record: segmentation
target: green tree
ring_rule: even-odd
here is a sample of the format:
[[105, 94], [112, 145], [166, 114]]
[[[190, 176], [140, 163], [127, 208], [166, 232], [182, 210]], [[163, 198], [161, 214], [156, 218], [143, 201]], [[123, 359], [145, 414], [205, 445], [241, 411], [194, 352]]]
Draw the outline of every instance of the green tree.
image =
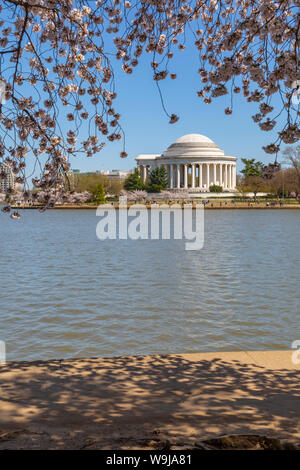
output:
[[125, 180], [124, 187], [127, 191], [142, 190], [146, 189], [145, 188], [145, 184], [144, 184], [142, 179], [139, 174], [139, 172], [137, 168], [135, 168], [134, 172]]
[[223, 190], [222, 186], [216, 185], [212, 185], [209, 187], [209, 191], [215, 193], [221, 193]]
[[245, 178], [252, 177], [258, 177], [262, 176], [262, 173], [261, 168], [263, 164], [261, 163], [263, 162], [255, 161], [255, 159], [245, 159], [245, 158], [241, 160], [244, 164], [244, 169], [240, 171], [244, 176]]
[[151, 184], [150, 182], [150, 184], [146, 186], [147, 192], [152, 193], [157, 193], [161, 192], [162, 188], [163, 189], [160, 185], [155, 184]]
[[97, 203], [98, 204], [104, 204], [106, 201], [105, 196], [105, 192], [104, 187], [102, 183], [101, 183], [97, 185], [93, 192], [93, 201]]
[[103, 184], [105, 193], [115, 194], [119, 194], [123, 188], [124, 184], [122, 180], [107, 177], [107, 176], [100, 173], [80, 173], [75, 176], [74, 181], [74, 192], [81, 192], [88, 191], [93, 194], [99, 184]]
[[76, 192], [81, 192], [88, 191], [92, 193], [94, 193], [94, 192], [99, 184], [103, 184], [104, 188], [106, 189], [107, 180], [108, 180], [106, 176], [101, 174], [102, 173], [81, 173], [76, 175], [75, 179], [74, 190]]
[[149, 179], [150, 180], [149, 184], [151, 188], [151, 186], [158, 187], [161, 189], [166, 189], [168, 186], [168, 175], [166, 169], [163, 167], [157, 167], [150, 172]]

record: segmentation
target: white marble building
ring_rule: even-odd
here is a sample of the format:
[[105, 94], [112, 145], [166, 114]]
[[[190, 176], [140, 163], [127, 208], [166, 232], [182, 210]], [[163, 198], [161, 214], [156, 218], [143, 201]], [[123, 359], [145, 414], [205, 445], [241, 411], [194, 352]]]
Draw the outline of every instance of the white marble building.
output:
[[169, 179], [169, 188], [186, 188], [198, 190], [207, 190], [212, 185], [220, 185], [225, 190], [233, 191], [236, 187], [236, 157], [232, 156], [226, 156], [222, 150], [208, 137], [198, 134], [189, 134], [179, 138], [172, 144], [161, 154], [149, 155], [139, 155], [136, 159], [142, 177], [145, 182], [148, 175], [151, 170], [159, 166], [164, 166], [168, 173]]

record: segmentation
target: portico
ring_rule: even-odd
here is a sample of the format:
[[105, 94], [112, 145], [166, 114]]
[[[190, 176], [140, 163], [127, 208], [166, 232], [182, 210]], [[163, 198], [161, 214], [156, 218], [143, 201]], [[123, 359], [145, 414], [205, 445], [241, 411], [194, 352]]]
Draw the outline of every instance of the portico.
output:
[[158, 166], [162, 166], [166, 169], [169, 179], [169, 188], [174, 189], [184, 188], [187, 189], [209, 190], [209, 186], [216, 185], [222, 186], [223, 189], [234, 190], [236, 187], [236, 157], [230, 156], [225, 156], [223, 151], [213, 142], [207, 137], [197, 134], [190, 134], [177, 139], [163, 154], [147, 155], [139, 155], [136, 160], [139, 167], [141, 176], [144, 182], [146, 181], [150, 171]]

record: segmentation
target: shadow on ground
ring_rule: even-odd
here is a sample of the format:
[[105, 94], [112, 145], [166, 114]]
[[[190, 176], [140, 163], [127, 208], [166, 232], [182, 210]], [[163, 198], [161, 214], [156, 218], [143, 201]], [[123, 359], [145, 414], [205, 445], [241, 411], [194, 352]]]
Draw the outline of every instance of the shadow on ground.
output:
[[273, 370], [236, 360], [227, 361], [216, 358], [212, 360], [190, 360], [180, 355], [155, 356], [12, 363], [0, 367], [0, 449], [8, 448], [99, 448], [108, 449], [182, 447], [194, 446], [196, 442], [208, 440], [224, 434], [255, 434], [300, 442], [300, 392], [298, 371], [285, 369]]

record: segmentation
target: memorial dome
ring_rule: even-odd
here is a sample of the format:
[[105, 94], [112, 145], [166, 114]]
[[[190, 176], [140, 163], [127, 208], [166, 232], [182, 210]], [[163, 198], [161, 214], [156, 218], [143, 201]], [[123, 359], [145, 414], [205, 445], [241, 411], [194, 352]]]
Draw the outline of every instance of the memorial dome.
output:
[[207, 192], [211, 186], [215, 185], [220, 186], [225, 190], [235, 190], [236, 186], [236, 157], [225, 155], [224, 151], [209, 138], [203, 135], [194, 133], [182, 136], [173, 142], [165, 151], [160, 154], [155, 154], [147, 155], [143, 154], [136, 157], [141, 177], [145, 183], [149, 175], [152, 170], [158, 167], [162, 167], [166, 170], [168, 178], [168, 187], [171, 189], [178, 189], [182, 188]]
[[167, 150], [163, 152], [162, 157], [171, 158], [192, 158], [196, 156], [199, 157], [217, 158], [225, 155], [224, 153], [212, 140], [205, 136], [200, 134], [188, 134], [179, 138], [167, 148]]
[[174, 143], [174, 144], [179, 143], [213, 143], [213, 141], [207, 137], [203, 135], [199, 134], [187, 134], [177, 139]]

